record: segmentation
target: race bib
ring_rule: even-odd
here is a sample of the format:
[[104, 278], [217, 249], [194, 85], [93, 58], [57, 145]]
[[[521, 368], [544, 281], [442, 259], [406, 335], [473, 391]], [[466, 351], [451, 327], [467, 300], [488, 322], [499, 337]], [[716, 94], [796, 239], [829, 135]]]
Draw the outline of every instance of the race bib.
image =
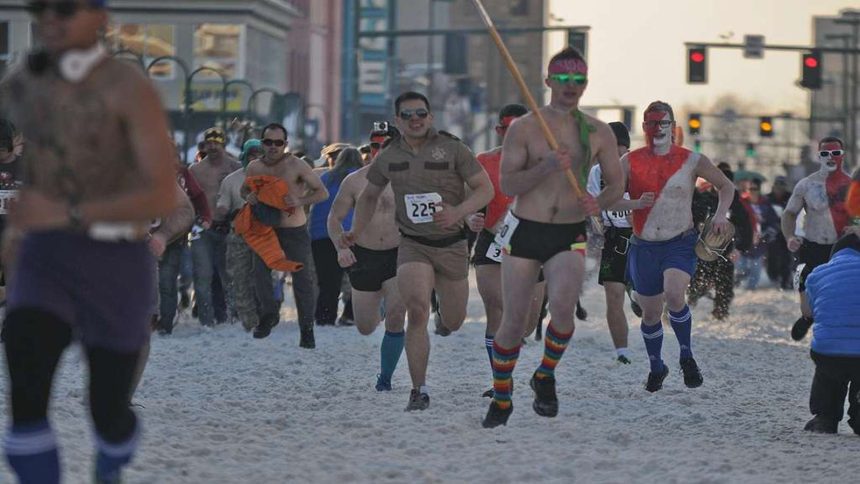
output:
[[501, 263], [502, 261], [502, 246], [498, 244], [494, 241], [492, 241], [489, 246], [486, 255], [488, 259]]
[[443, 208], [439, 205], [442, 201], [442, 196], [435, 192], [434, 193], [414, 194], [405, 194], [405, 203], [406, 213], [411, 222], [415, 224], [421, 224], [433, 222], [433, 215]]
[[519, 219], [510, 211], [508, 211], [501, 226], [497, 232], [493, 243], [497, 245], [501, 248], [508, 246], [513, 234], [519, 223]]
[[18, 190], [0, 190], [0, 215], [7, 215], [12, 201], [17, 198]]

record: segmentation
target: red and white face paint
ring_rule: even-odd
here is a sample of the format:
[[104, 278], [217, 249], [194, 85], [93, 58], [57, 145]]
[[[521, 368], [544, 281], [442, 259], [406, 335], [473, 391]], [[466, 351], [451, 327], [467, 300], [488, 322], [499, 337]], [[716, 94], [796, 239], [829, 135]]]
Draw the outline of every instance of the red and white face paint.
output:
[[651, 148], [664, 147], [671, 146], [672, 140], [673, 122], [668, 112], [655, 110], [645, 113], [645, 120], [643, 123], [643, 131], [645, 135], [647, 145]]
[[[834, 141], [820, 144], [819, 147], [818, 160], [821, 165], [821, 170], [830, 173], [840, 170], [841, 172], [844, 159], [844, 149], [840, 143]], [[840, 153], [837, 155], [834, 153]]]

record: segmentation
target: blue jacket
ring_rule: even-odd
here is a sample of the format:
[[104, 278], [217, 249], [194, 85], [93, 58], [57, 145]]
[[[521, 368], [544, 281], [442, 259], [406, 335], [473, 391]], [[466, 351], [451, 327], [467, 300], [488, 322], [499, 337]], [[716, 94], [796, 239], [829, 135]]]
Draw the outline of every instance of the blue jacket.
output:
[[[338, 180], [334, 180], [330, 170], [319, 176], [328, 191], [329, 195], [328, 199], [313, 205], [311, 209], [309, 228], [311, 240], [317, 240], [329, 238], [327, 227], [327, 219], [331, 209], [334, 200], [344, 179]], [[348, 231], [351, 227], [353, 212], [351, 209], [343, 223], [344, 229]], [[355, 171], [351, 169], [343, 178]]]
[[814, 269], [806, 281], [806, 291], [814, 317], [813, 336], [811, 346], [812, 350], [823, 355], [834, 356], [860, 357], [860, 296], [856, 292], [860, 286], [860, 252], [850, 248], [845, 248], [836, 252], [829, 262]]

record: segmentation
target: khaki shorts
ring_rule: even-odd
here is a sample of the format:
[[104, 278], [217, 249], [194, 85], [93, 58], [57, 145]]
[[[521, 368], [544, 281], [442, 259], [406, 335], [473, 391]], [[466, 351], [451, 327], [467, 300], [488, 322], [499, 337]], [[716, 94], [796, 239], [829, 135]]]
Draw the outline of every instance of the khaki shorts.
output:
[[449, 280], [457, 281], [468, 277], [469, 263], [468, 245], [467, 241], [463, 240], [444, 248], [438, 248], [425, 245], [406, 237], [402, 237], [399, 248], [397, 261], [398, 267], [404, 264], [415, 262], [428, 264], [433, 268], [435, 273]]

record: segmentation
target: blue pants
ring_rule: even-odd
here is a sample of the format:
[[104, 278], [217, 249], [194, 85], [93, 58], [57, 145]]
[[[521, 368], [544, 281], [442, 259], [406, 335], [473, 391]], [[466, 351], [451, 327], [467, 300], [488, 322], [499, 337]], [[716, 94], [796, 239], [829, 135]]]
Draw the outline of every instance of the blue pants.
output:
[[[226, 262], [226, 234], [220, 233], [210, 229], [202, 232], [200, 238], [191, 242], [191, 251], [193, 263], [193, 274], [196, 299], [198, 307], [198, 317], [202, 325], [209, 326], [213, 325], [216, 319], [220, 322], [225, 322], [227, 318], [226, 310], [220, 314], [216, 314], [215, 300], [219, 299], [227, 301], [226, 289], [227, 285]], [[219, 289], [216, 285], [214, 289], [222, 291], [217, 297], [213, 297], [213, 281], [216, 276], [222, 281]]]

